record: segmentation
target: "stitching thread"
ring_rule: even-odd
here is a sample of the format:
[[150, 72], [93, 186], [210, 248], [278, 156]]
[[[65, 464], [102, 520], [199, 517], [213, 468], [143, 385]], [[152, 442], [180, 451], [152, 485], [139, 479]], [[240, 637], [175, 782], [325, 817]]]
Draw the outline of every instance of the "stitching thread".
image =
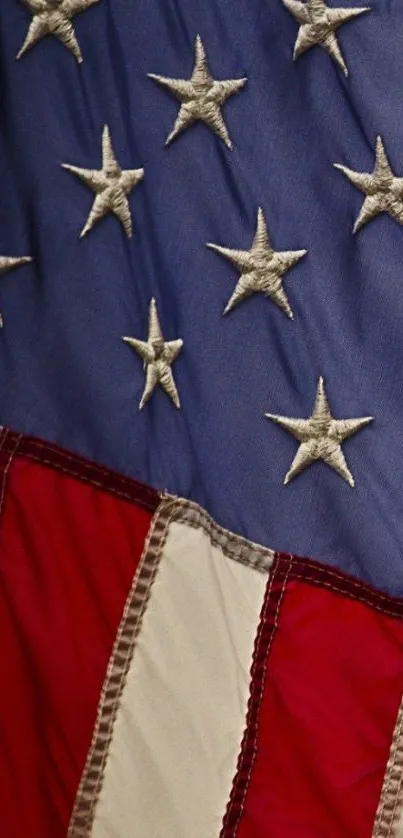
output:
[[[7, 462], [3, 470], [2, 475], [1, 485], [0, 504], [0, 515], [2, 514], [5, 497], [5, 492], [7, 479], [10, 468], [15, 455], [16, 455], [20, 441], [22, 437], [21, 433], [14, 442], [12, 449], [8, 452], [9, 454]], [[5, 433], [1, 440], [0, 445], [0, 450], [3, 450], [3, 445], [6, 441], [8, 433], [7, 429], [5, 429]]]
[[[356, 580], [332, 569], [323, 566], [319, 563], [307, 558], [301, 558], [292, 556], [295, 565], [296, 565], [311, 569], [317, 572], [319, 570], [326, 574], [343, 582], [346, 582], [356, 588], [366, 593], [370, 592], [370, 588]], [[379, 598], [387, 602], [393, 602], [393, 598], [383, 594], [374, 589], [373, 593]]]
[[[74, 477], [106, 490], [154, 510], [161, 497], [161, 493], [131, 478], [117, 473], [110, 469], [91, 462], [82, 457], [70, 453], [61, 448], [35, 438], [20, 435], [19, 455], [38, 462], [69, 474]], [[6, 449], [12, 444], [17, 435], [13, 432], [6, 430], [8, 437]], [[64, 465], [66, 461], [75, 465], [75, 469], [70, 470]], [[44, 457], [42, 452], [46, 452], [50, 455], [55, 455], [56, 460]], [[120, 484], [123, 489], [127, 488], [127, 493], [115, 488], [115, 484]], [[100, 482], [103, 477], [107, 481], [112, 481], [108, 486]], [[100, 481], [95, 478], [99, 475]], [[92, 477], [95, 473], [96, 477]]]
[[318, 586], [327, 588], [343, 596], [362, 603], [368, 607], [388, 616], [402, 619], [403, 615], [403, 608], [402, 612], [394, 611], [390, 608], [383, 608], [375, 603], [371, 602], [368, 598], [361, 597], [351, 592], [342, 589], [320, 579], [293, 572], [292, 579], [303, 581], [307, 584], [314, 584]]
[[98, 801], [117, 714], [142, 622], [149, 600], [150, 592], [158, 570], [159, 564], [172, 516], [172, 503], [166, 502], [161, 504], [153, 519], [140, 562], [134, 577], [127, 599], [109, 662], [102, 690], [91, 744], [77, 794], [68, 831], [68, 838], [88, 838], [92, 830], [95, 807]]
[[[403, 776], [400, 771], [400, 776], [396, 791], [394, 804], [387, 834], [387, 838], [389, 838], [392, 834], [392, 829], [395, 824], [395, 816], [399, 801], [401, 806], [400, 794], [402, 785]], [[400, 725], [400, 735], [401, 731], [402, 725]]]
[[[272, 590], [274, 573], [270, 579], [268, 594], [259, 628], [256, 646], [259, 647], [261, 642], [264, 626], [266, 622], [268, 608]], [[250, 783], [250, 779], [254, 757], [252, 756], [251, 764], [248, 772], [240, 805], [240, 809], [234, 828], [234, 835], [236, 835], [243, 812], [248, 787]], [[247, 739], [245, 734], [240, 756], [240, 765], [241, 765], [245, 757], [247, 745]], [[257, 704], [260, 707], [263, 691], [263, 677], [260, 687], [260, 692]], [[255, 752], [256, 744], [256, 735], [253, 746], [253, 753]], [[250, 695], [252, 692], [252, 686], [251, 684]], [[227, 814], [230, 815], [230, 810]]]
[[214, 520], [204, 509], [194, 502], [168, 495], [163, 496], [171, 501], [174, 506], [172, 514], [172, 521], [181, 522], [195, 529], [202, 529], [209, 538], [212, 546], [218, 546], [227, 557], [263, 573], [267, 573], [272, 566], [275, 554], [272, 550], [265, 548], [227, 530], [217, 524]]
[[247, 777], [243, 797], [241, 804], [238, 820], [234, 830], [234, 837], [236, 836], [244, 809], [247, 794], [249, 787], [257, 753], [257, 741], [259, 726], [261, 707], [266, 679], [268, 661], [273, 642], [274, 635], [278, 627], [278, 619], [283, 598], [292, 566], [292, 558], [291, 558], [285, 574], [274, 618], [273, 630], [271, 632], [264, 663], [263, 672], [261, 680], [257, 709], [254, 735], [253, 750], [250, 766]]
[[[223, 549], [224, 534], [227, 533], [228, 546], [245, 545], [245, 555], [254, 560], [244, 562], [265, 573], [272, 564], [274, 552], [221, 528], [201, 507], [189, 501], [167, 494], [163, 495], [154, 490], [101, 466], [96, 465], [51, 444], [34, 438], [21, 435], [17, 438], [18, 451], [12, 448], [16, 434], [2, 427], [0, 437], [0, 445], [3, 450], [10, 447], [10, 452], [53, 468], [133, 503], [134, 502], [154, 510], [163, 497], [170, 499], [189, 513], [185, 522], [194, 527], [193, 519], [198, 521], [197, 525], [209, 530], [209, 534], [213, 542], [217, 531], [220, 535], [219, 546]], [[391, 597], [367, 586], [352, 578], [309, 559], [293, 557], [293, 577], [325, 587], [362, 602], [380, 612], [399, 618], [403, 618], [403, 600]], [[43, 456], [36, 456], [32, 451], [53, 453], [63, 461], [76, 464], [77, 470], [68, 468], [61, 464]], [[113, 485], [105, 485], [90, 475], [94, 472], [121, 485], [122, 490]], [[344, 583], [341, 590], [330, 585], [328, 578]], [[357, 596], [350, 590], [346, 590], [346, 586], [362, 593], [362, 597]], [[290, 558], [290, 554], [278, 553], [280, 557]], [[136, 497], [136, 491], [143, 494], [142, 498]], [[317, 575], [314, 577], [306, 572], [310, 570]], [[385, 603], [386, 608], [380, 607], [379, 602]], [[132, 491], [124, 491], [124, 487], [130, 487]], [[178, 511], [176, 518], [181, 519]], [[233, 556], [230, 550], [227, 554]], [[295, 573], [299, 569], [301, 573]]]
[[[55, 466], [53, 462], [42, 457], [36, 456], [34, 454], [24, 453], [24, 457], [44, 465], [48, 465], [57, 470], [77, 479], [82, 479], [82, 475], [78, 471], [59, 465]], [[106, 486], [101, 482], [89, 477], [85, 477], [85, 482], [89, 483], [97, 488], [100, 488], [128, 501], [133, 501], [133, 496], [129, 493], [118, 490], [113, 487]]]
[[[92, 740], [69, 825], [68, 838], [89, 838], [93, 824], [95, 808], [99, 797], [117, 713], [127, 676], [133, 656], [137, 639], [170, 525], [176, 519], [193, 527], [201, 528], [209, 538], [212, 544], [216, 543], [233, 558], [238, 561], [246, 560], [242, 553], [245, 548], [250, 552], [251, 546], [249, 542], [222, 529], [200, 507], [187, 501], [165, 496], [155, 514], [143, 552], [142, 558], [134, 578], [126, 603], [108, 666], [99, 704]], [[272, 553], [261, 548], [260, 552], [265, 554], [266, 561], [272, 561]], [[145, 584], [141, 585], [143, 575], [146, 579]]]
[[[275, 632], [277, 628], [280, 609], [292, 566], [292, 557], [281, 556], [277, 554], [277, 561], [270, 578], [255, 643], [251, 673], [250, 693], [246, 718], [246, 724], [228, 806], [224, 816], [220, 838], [235, 838], [237, 833], [244, 810], [245, 802], [257, 753], [257, 739], [259, 727], [260, 713], [263, 696], [269, 657]], [[277, 597], [277, 603], [272, 625], [268, 620], [268, 613], [273, 597], [273, 592]], [[283, 571], [283, 565], [287, 561], [280, 592], [273, 591], [274, 584]], [[266, 643], [264, 635], [269, 628], [269, 632]], [[256, 700], [256, 688], [260, 689]], [[242, 795], [238, 804], [238, 798], [242, 789]]]
[[396, 810], [399, 803], [401, 808], [402, 804], [401, 795], [403, 763], [403, 744], [402, 740], [403, 718], [403, 698], [402, 700], [399, 709], [391, 746], [390, 753], [385, 775], [384, 783], [378, 808], [375, 819], [374, 827], [372, 838], [379, 838], [382, 836], [389, 838], [395, 825]]

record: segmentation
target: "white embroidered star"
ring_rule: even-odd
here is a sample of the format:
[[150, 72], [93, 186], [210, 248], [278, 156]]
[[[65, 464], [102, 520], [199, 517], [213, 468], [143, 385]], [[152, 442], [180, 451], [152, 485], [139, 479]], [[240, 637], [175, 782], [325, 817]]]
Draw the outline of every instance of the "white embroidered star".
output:
[[130, 337], [123, 337], [123, 340], [131, 346], [143, 360], [146, 371], [146, 383], [139, 406], [140, 411], [146, 405], [156, 387], [160, 384], [173, 402], [176, 408], [180, 409], [180, 400], [171, 369], [171, 365], [179, 354], [183, 346], [183, 342], [181, 339], [165, 342], [160, 326], [155, 299], [151, 299], [149, 310], [149, 330], [147, 342]]
[[342, 172], [366, 197], [352, 231], [356, 232], [380, 213], [386, 212], [399, 223], [403, 225], [403, 178], [395, 177], [386, 154], [381, 137], [377, 137], [375, 167], [373, 173], [359, 173], [339, 164], [334, 164], [336, 168]]
[[207, 247], [224, 256], [241, 271], [241, 276], [223, 314], [228, 313], [238, 304], [253, 294], [260, 292], [271, 298], [276, 305], [292, 320], [293, 314], [286, 294], [283, 287], [283, 276], [306, 255], [307, 250], [289, 251], [274, 251], [271, 246], [264, 215], [263, 210], [259, 207], [257, 221], [257, 228], [252, 246], [249, 251], [235, 250], [209, 243]]
[[313, 47], [317, 45], [326, 50], [347, 77], [348, 70], [338, 43], [337, 37], [335, 33], [340, 26], [370, 10], [370, 7], [350, 8], [329, 8], [323, 0], [308, 0], [304, 3], [299, 0], [283, 0], [283, 3], [300, 24], [297, 38], [294, 49], [294, 60]]
[[89, 187], [94, 191], [96, 196], [86, 223], [79, 237], [85, 236], [107, 213], [113, 213], [120, 221], [123, 226], [128, 237], [132, 237], [132, 222], [129, 204], [127, 197], [133, 189], [144, 177], [144, 169], [122, 170], [115, 156], [112, 145], [108, 126], [104, 126], [102, 141], [102, 170], [90, 170], [63, 163], [62, 167], [77, 176]]
[[[32, 262], [32, 257], [12, 257], [0, 256], [0, 276], [5, 274], [12, 270], [21, 266], [28, 263]], [[4, 326], [2, 315], [0, 312], [0, 328]]]
[[312, 416], [308, 419], [291, 418], [265, 413], [266, 417], [275, 422], [291, 434], [301, 443], [290, 468], [284, 479], [284, 485], [288, 483], [315, 460], [322, 459], [353, 487], [355, 483], [344, 456], [341, 446], [342, 442], [373, 421], [373, 417], [366, 417], [353, 419], [337, 420], [332, 417], [325, 390], [322, 376], [318, 383], [314, 408]]
[[72, 53], [80, 64], [83, 59], [72, 22], [74, 16], [86, 10], [100, 0], [22, 0], [33, 16], [28, 32], [23, 45], [17, 55], [18, 59], [47, 35], [55, 35]]
[[166, 146], [183, 131], [196, 121], [201, 121], [207, 124], [214, 133], [220, 137], [228, 148], [232, 150], [232, 145], [221, 111], [221, 107], [229, 97], [241, 90], [248, 79], [228, 80], [218, 81], [213, 79], [210, 73], [203, 44], [198, 34], [195, 46], [195, 64], [190, 80], [173, 79], [149, 73], [148, 77], [155, 80], [169, 91], [182, 103], [173, 129], [166, 141]]

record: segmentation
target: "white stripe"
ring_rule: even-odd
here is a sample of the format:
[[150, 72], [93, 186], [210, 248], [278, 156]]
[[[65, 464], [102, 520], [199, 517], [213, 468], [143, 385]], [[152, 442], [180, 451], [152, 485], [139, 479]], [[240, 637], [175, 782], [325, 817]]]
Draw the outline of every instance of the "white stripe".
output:
[[181, 523], [172, 523], [170, 528], [117, 715], [104, 778], [91, 833], [92, 838], [217, 838], [230, 792], [245, 724], [253, 647], [268, 576], [226, 557], [218, 546], [213, 547], [207, 534]]

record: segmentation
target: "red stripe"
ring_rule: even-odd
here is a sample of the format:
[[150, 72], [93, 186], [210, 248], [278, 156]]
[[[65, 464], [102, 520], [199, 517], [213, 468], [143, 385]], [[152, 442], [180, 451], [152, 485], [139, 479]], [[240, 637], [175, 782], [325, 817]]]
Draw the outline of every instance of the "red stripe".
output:
[[0, 530], [0, 639], [2, 674], [0, 689], [0, 809], [1, 835], [7, 838], [65, 838], [73, 803], [91, 739], [101, 687], [126, 598], [141, 553], [152, 514], [115, 494], [111, 481], [107, 492], [95, 487], [87, 475], [86, 482], [20, 456], [14, 460], [4, 482], [4, 469], [10, 465], [10, 451], [16, 439], [9, 436], [0, 455], [3, 468], [0, 489], [5, 488]]
[[251, 769], [256, 755], [256, 749], [259, 730], [259, 720], [267, 661], [277, 627], [280, 608], [290, 569], [290, 564], [287, 558], [285, 561], [278, 560], [274, 566], [267, 586], [255, 643], [251, 673], [251, 683], [245, 732], [241, 746], [236, 773], [229, 802], [223, 822], [220, 838], [229, 838], [237, 833], [243, 811]]
[[397, 713], [403, 690], [403, 622], [382, 612], [380, 602], [371, 607], [362, 601], [369, 591], [357, 582], [357, 591], [350, 583], [348, 593], [341, 594], [336, 584], [330, 588], [320, 566], [316, 575], [313, 563], [296, 560], [296, 576], [300, 577], [306, 569], [307, 581], [294, 578], [293, 569], [281, 598], [288, 557], [278, 559], [274, 583], [269, 591], [256, 646], [248, 720], [240, 761], [221, 838], [325, 838], [363, 838], [371, 835]]
[[78, 455], [69, 452], [55, 444], [33, 437], [21, 435], [7, 429], [2, 429], [3, 442], [0, 446], [4, 454], [12, 454], [30, 459], [103, 489], [125, 499], [130, 500], [151, 511], [155, 511], [161, 498], [157, 491], [140, 482], [97, 464]]

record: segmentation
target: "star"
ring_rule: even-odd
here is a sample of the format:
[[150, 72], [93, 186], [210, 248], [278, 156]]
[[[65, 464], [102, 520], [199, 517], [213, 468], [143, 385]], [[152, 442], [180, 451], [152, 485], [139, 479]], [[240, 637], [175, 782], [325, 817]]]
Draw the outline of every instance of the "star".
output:
[[[32, 257], [12, 257], [0, 256], [0, 276], [5, 274], [12, 270], [21, 266], [28, 263], [32, 262]], [[0, 328], [4, 326], [2, 315], [0, 312]]]
[[285, 6], [300, 24], [297, 38], [294, 49], [294, 61], [301, 55], [316, 45], [323, 47], [333, 59], [347, 77], [348, 71], [335, 33], [339, 27], [366, 12], [371, 10], [371, 7], [347, 8], [329, 8], [323, 0], [308, 0], [304, 2], [297, 0], [282, 0]]
[[21, 58], [24, 54], [47, 35], [55, 35], [73, 54], [80, 64], [83, 60], [80, 48], [75, 35], [74, 27], [71, 21], [75, 15], [86, 10], [100, 0], [21, 0], [33, 16], [28, 32], [23, 45], [17, 55], [17, 59]]
[[339, 164], [334, 164], [335, 168], [341, 171], [366, 197], [352, 231], [355, 233], [380, 213], [386, 212], [399, 223], [403, 225], [403, 178], [396, 177], [391, 168], [381, 137], [377, 137], [375, 167], [373, 173], [359, 173]]
[[180, 400], [171, 369], [171, 365], [179, 354], [183, 346], [183, 341], [180, 339], [168, 342], [164, 341], [159, 321], [155, 299], [152, 298], [149, 309], [149, 330], [147, 342], [130, 337], [121, 338], [132, 347], [143, 360], [146, 371], [146, 383], [139, 406], [140, 411], [146, 405], [156, 387], [160, 384], [173, 402], [176, 408], [180, 409]]
[[208, 243], [208, 247], [226, 258], [241, 271], [241, 276], [223, 314], [229, 313], [238, 304], [255, 293], [261, 292], [272, 299], [275, 304], [292, 320], [293, 314], [286, 294], [283, 287], [282, 277], [306, 255], [307, 250], [289, 251], [274, 251], [271, 246], [264, 215], [263, 210], [259, 207], [257, 219], [257, 228], [252, 246], [249, 251], [235, 250]]
[[166, 141], [166, 146], [183, 131], [196, 121], [201, 121], [207, 124], [214, 133], [220, 137], [228, 148], [232, 150], [232, 145], [221, 111], [222, 106], [228, 98], [242, 89], [248, 79], [229, 80], [217, 81], [211, 77], [202, 40], [198, 34], [195, 45], [195, 64], [190, 80], [173, 79], [153, 74], [148, 74], [149, 78], [153, 79], [167, 89], [182, 103], [173, 129]]
[[344, 456], [341, 446], [342, 442], [360, 430], [372, 421], [373, 417], [339, 420], [334, 419], [331, 413], [324, 386], [324, 379], [320, 377], [318, 383], [314, 408], [312, 416], [308, 419], [290, 418], [266, 413], [265, 416], [279, 425], [290, 433], [301, 443], [290, 468], [284, 479], [285, 485], [313, 462], [321, 458], [354, 488], [355, 483]]
[[132, 237], [132, 224], [130, 208], [127, 197], [133, 189], [144, 178], [144, 169], [122, 170], [119, 165], [113, 150], [108, 125], [103, 128], [102, 143], [102, 170], [96, 170], [83, 169], [72, 165], [62, 164], [63, 168], [78, 176], [85, 184], [93, 190], [96, 196], [86, 223], [79, 237], [85, 236], [107, 213], [113, 213], [120, 221], [129, 239]]

